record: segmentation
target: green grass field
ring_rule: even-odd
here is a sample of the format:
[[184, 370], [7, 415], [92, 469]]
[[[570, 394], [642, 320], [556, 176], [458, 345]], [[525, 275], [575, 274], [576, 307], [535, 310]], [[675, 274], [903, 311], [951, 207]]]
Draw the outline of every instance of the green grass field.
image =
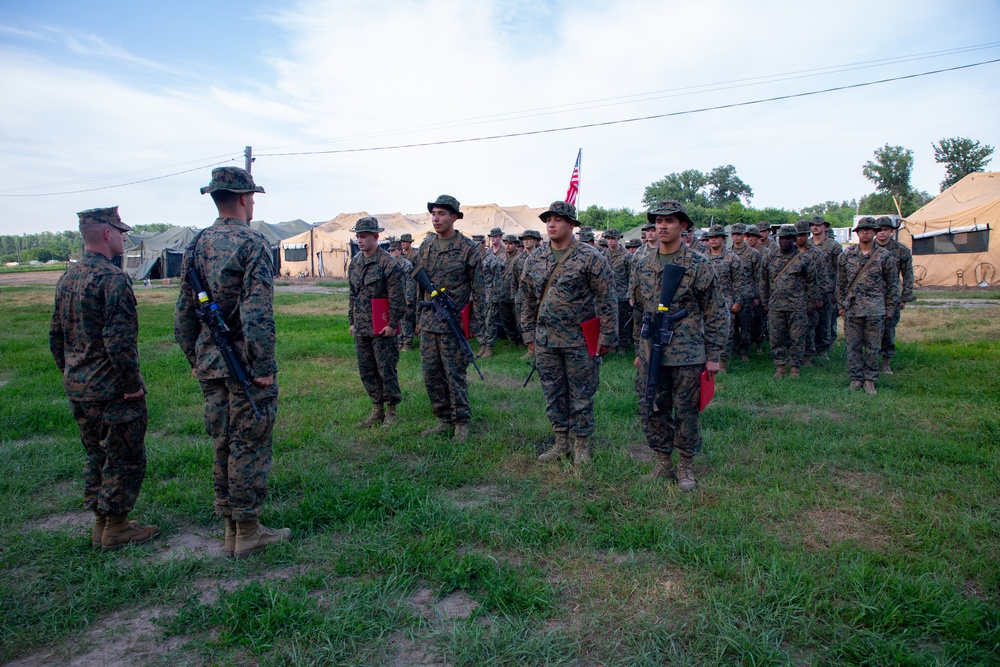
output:
[[108, 554], [93, 551], [82, 503], [82, 447], [46, 343], [52, 288], [13, 287], [0, 292], [0, 661], [67, 663], [78, 657], [123, 655], [117, 665], [324, 665], [328, 664], [583, 665], [983, 665], [1000, 663], [1000, 382], [1000, 308], [905, 311], [894, 376], [882, 380], [878, 397], [849, 392], [839, 345], [829, 364], [804, 370], [801, 381], [772, 381], [770, 361], [757, 357], [720, 377], [716, 399], [703, 416], [705, 453], [695, 460], [700, 489], [684, 495], [673, 485], [642, 479], [652, 466], [638, 429], [631, 359], [612, 355], [602, 368], [592, 466], [582, 471], [534, 461], [552, 439], [538, 382], [520, 389], [529, 367], [507, 346], [482, 365], [488, 381], [471, 380], [472, 438], [463, 446], [417, 434], [433, 423], [415, 351], [403, 355], [399, 366], [404, 395], [398, 427], [361, 432], [353, 429], [371, 407], [358, 379], [342, 294], [277, 293], [276, 302], [281, 395], [265, 523], [292, 527], [295, 539], [248, 561], [233, 562], [218, 556], [222, 527], [211, 511], [211, 446], [202, 428], [202, 398], [171, 332], [175, 289], [139, 290], [141, 366], [149, 387], [148, 472], [134, 516], [162, 527], [157, 542]]

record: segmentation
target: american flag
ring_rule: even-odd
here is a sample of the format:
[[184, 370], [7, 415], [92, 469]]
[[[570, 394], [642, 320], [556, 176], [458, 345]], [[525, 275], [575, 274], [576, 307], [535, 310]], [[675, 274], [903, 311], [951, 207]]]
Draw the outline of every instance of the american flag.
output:
[[575, 206], [576, 204], [579, 190], [580, 172], [582, 149], [579, 149], [575, 165], [573, 170], [565, 200], [568, 203]]

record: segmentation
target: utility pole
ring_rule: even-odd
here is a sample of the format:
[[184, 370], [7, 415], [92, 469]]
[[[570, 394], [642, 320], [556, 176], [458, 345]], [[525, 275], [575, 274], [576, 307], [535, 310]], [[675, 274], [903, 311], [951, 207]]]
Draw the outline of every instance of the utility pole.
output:
[[254, 160], [252, 156], [252, 146], [247, 145], [245, 148], [244, 154], [245, 162], [245, 169], [249, 174], [251, 171], [251, 167]]

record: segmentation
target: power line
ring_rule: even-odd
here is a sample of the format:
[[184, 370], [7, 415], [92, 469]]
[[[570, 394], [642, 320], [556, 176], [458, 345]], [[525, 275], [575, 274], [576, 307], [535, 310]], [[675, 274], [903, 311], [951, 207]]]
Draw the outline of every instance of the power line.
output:
[[381, 151], [476, 142], [560, 132], [652, 120], [762, 104], [872, 86], [971, 68], [1000, 62], [1000, 58], [991, 60], [947, 68], [859, 83], [760, 99], [646, 116], [536, 130], [458, 139], [395, 145], [360, 148], [277, 153], [257, 153], [256, 157], [269, 157], [334, 154]]
[[61, 195], [84, 193], [117, 188], [159, 180], [208, 168], [213, 167], [235, 161], [236, 157], [226, 160], [164, 175], [113, 185], [78, 190], [57, 192], [28, 194], [0, 194], [0, 197], [39, 197]]

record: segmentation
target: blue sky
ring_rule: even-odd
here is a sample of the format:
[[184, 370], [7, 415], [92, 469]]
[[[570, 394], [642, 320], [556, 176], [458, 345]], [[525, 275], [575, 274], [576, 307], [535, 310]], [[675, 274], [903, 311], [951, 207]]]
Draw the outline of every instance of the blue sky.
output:
[[[193, 3], [53, 2], [0, 3], [0, 81], [6, 94], [0, 113], [0, 234], [73, 228], [78, 209], [117, 204], [127, 222], [207, 225], [214, 215], [210, 200], [197, 194], [215, 163], [240, 164], [244, 145], [255, 146], [254, 177], [268, 189], [255, 209], [259, 219], [323, 221], [343, 212], [420, 212], [425, 202], [446, 191], [465, 203], [542, 206], [563, 195], [577, 149], [584, 147], [581, 203], [639, 208], [644, 186], [670, 172], [732, 164], [755, 191], [754, 206], [800, 207], [826, 200], [854, 199], [872, 191], [860, 168], [883, 143], [903, 145], [915, 151], [914, 185], [936, 194], [944, 169], [933, 162], [932, 141], [962, 135], [1000, 147], [1000, 64], [776, 103], [574, 131], [401, 150], [290, 156], [275, 153], [351, 149], [471, 138], [654, 115], [791, 94], [1000, 58], [1000, 2], [838, 1], [834, 3], [629, 0], [586, 2], [403, 0], [380, 2]], [[57, 195], [152, 178], [190, 169], [196, 171], [124, 187]]]

